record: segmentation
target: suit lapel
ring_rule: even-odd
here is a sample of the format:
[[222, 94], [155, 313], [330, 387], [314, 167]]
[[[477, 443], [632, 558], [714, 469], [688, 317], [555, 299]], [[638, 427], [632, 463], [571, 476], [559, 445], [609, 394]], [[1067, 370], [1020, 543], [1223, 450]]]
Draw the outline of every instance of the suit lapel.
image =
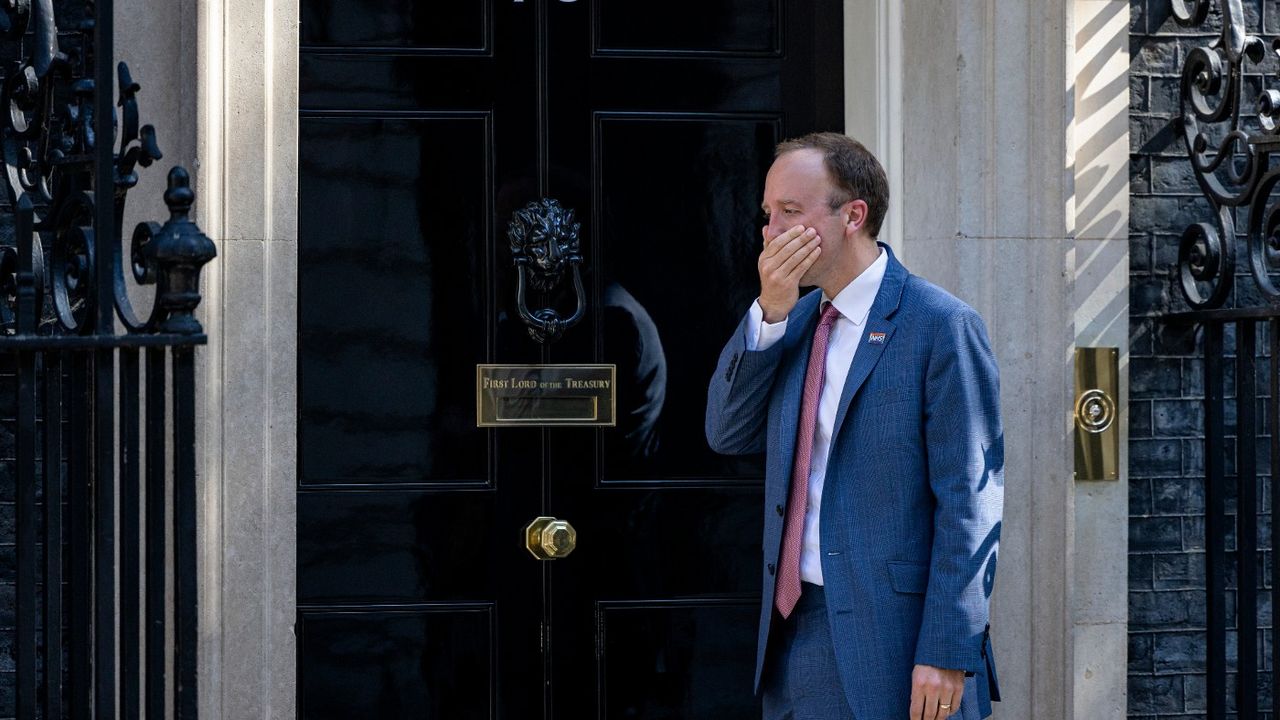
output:
[[[889, 319], [897, 311], [909, 272], [897, 260], [889, 246], [880, 243], [888, 255], [886, 271], [871, 309], [840, 398], [833, 425], [832, 438], [837, 437], [852, 401], [882, 356], [885, 349], [893, 339], [896, 327]], [[870, 339], [872, 333], [883, 333], [883, 340], [871, 344]]]

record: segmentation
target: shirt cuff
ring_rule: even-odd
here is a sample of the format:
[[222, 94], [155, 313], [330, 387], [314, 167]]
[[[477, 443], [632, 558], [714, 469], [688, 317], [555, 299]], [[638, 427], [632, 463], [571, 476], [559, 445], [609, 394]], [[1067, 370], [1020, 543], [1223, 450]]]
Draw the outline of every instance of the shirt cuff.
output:
[[757, 299], [749, 309], [749, 318], [747, 330], [747, 351], [765, 351], [785, 335], [787, 323], [787, 317], [776, 323], [768, 323], [764, 321], [763, 311]]

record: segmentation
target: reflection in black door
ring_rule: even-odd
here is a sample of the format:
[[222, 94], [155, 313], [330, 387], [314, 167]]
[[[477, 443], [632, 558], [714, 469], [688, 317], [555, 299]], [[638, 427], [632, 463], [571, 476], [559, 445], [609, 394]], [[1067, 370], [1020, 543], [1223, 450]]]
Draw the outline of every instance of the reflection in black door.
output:
[[[303, 0], [302, 32], [298, 552], [299, 703], [304, 718], [743, 718], [759, 716], [751, 690], [759, 584], [761, 458], [724, 458], [708, 450], [702, 432], [705, 390], [721, 344], [755, 296], [762, 182], [773, 144], [785, 136], [842, 126], [840, 2], [776, 0], [520, 1]], [[514, 304], [515, 274], [504, 232], [513, 211], [540, 197], [556, 198], [581, 219], [588, 315], [559, 341], [543, 348], [526, 333]], [[617, 428], [475, 428], [476, 363], [615, 363], [618, 367]], [[522, 546], [521, 529], [540, 514], [567, 519], [578, 530], [578, 550], [565, 560], [538, 561]], [[540, 300], [571, 312], [573, 291]]]

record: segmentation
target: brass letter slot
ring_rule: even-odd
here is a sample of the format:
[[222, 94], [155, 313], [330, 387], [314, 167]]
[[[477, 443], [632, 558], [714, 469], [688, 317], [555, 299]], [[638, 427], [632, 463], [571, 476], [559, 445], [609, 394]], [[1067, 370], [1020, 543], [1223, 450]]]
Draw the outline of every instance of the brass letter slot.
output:
[[1119, 391], [1118, 348], [1077, 348], [1075, 358], [1075, 406], [1074, 410], [1075, 430], [1075, 480], [1116, 480], [1119, 476]]
[[497, 422], [521, 422], [532, 418], [547, 422], [564, 422], [571, 421], [594, 422], [598, 419], [597, 397], [545, 397], [523, 395], [511, 397], [501, 397], [497, 399]]

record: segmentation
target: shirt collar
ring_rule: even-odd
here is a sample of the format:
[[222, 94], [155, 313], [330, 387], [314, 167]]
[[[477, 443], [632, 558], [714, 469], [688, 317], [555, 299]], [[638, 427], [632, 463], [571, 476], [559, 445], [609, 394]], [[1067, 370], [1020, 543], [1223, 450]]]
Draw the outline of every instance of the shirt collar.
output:
[[823, 290], [822, 297], [823, 302], [831, 301], [843, 317], [850, 320], [857, 326], [861, 326], [865, 321], [878, 293], [887, 268], [887, 255], [883, 248], [879, 248], [879, 256], [870, 266], [841, 290], [832, 301]]

